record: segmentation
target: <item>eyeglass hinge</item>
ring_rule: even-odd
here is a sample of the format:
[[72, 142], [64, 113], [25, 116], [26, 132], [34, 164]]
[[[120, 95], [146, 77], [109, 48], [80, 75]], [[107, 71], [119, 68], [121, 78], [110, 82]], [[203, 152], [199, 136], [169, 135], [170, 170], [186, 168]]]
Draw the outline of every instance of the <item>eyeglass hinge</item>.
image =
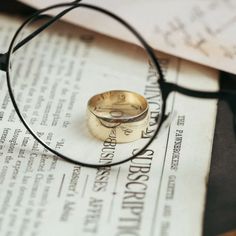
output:
[[1, 54], [0, 52], [0, 70], [1, 70], [6, 72], [7, 68], [7, 54], [5, 53], [6, 54]]

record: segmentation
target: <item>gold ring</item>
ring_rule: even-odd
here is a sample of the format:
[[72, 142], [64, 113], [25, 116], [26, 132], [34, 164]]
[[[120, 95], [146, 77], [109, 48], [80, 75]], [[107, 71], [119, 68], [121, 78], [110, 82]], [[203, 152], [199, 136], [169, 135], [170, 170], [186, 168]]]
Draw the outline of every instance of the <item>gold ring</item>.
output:
[[115, 137], [117, 143], [122, 143], [131, 142], [141, 138], [144, 131], [148, 127], [149, 113], [149, 108], [147, 100], [142, 96], [134, 92], [127, 91], [121, 90], [114, 90], [106, 92], [94, 96], [88, 101], [87, 110], [87, 121], [90, 132], [97, 138], [104, 141], [111, 136]]

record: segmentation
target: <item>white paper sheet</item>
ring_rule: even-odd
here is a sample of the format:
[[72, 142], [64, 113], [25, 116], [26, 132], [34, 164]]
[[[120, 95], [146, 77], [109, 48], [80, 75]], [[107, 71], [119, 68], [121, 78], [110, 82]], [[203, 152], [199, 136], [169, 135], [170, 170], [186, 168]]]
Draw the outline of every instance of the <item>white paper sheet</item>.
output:
[[[108, 0], [86, 0], [82, 3], [92, 3], [96, 5], [112, 11], [128, 21], [143, 34], [152, 47], [158, 50], [189, 60], [221, 70], [233, 73], [236, 73], [236, 45], [235, 41], [236, 31], [236, 2], [233, 0], [206, 0], [202, 1], [196, 0], [166, 0], [151, 0], [147, 1], [143, 0], [118, 0], [114, 1]], [[100, 29], [107, 33], [107, 27], [100, 27], [107, 24], [103, 22], [83, 15], [81, 17], [77, 15], [77, 17], [68, 17], [68, 20], [76, 24], [81, 24], [93, 29]], [[62, 0], [46, 0], [48, 1], [36, 0], [32, 1], [26, 0], [21, 1], [37, 8], [41, 8], [61, 2], [67, 2]], [[120, 34], [117, 28], [109, 29], [109, 33], [124, 40], [129, 40], [124, 34]]]
[[[17, 118], [9, 98], [6, 85], [5, 74], [1, 71], [0, 86], [0, 112], [1, 116], [0, 131], [0, 236], [7, 236], [11, 235], [28, 236], [36, 235], [43, 236], [112, 235], [137, 235], [158, 236], [169, 235], [178, 236], [201, 235], [207, 179], [209, 169], [216, 113], [216, 101], [191, 98], [176, 93], [169, 97], [168, 111], [175, 111], [176, 115], [173, 119], [171, 125], [163, 129], [159, 136], [144, 153], [134, 160], [122, 165], [113, 168], [91, 169], [73, 165], [59, 159], [43, 149], [26, 130]], [[217, 71], [172, 57], [160, 54], [160, 58], [165, 62], [166, 78], [172, 82], [201, 89], [205, 88], [207, 83], [209, 89], [213, 90], [217, 89]], [[8, 43], [14, 31], [19, 26], [19, 21], [6, 16], [0, 16], [1, 25], [0, 30], [0, 44], [2, 50], [7, 50]], [[49, 40], [56, 40], [59, 51], [66, 42], [69, 42], [77, 28], [68, 25], [62, 27], [56, 36], [44, 37], [41, 46]], [[92, 87], [85, 78], [80, 86]], [[140, 66], [140, 62], [133, 61], [133, 69]], [[36, 89], [33, 96], [37, 97], [41, 93], [40, 89]], [[75, 51], [70, 51], [69, 58], [73, 58]], [[112, 69], [104, 67], [105, 71], [112, 73]], [[88, 56], [88, 59], [96, 59], [96, 55]], [[103, 57], [103, 51], [99, 55], [99, 62]], [[95, 77], [98, 71], [91, 70]], [[21, 63], [21, 70], [27, 69]], [[147, 73], [147, 80], [145, 86], [149, 83]], [[92, 145], [88, 141], [85, 145]], [[49, 52], [54, 48], [48, 48]]]

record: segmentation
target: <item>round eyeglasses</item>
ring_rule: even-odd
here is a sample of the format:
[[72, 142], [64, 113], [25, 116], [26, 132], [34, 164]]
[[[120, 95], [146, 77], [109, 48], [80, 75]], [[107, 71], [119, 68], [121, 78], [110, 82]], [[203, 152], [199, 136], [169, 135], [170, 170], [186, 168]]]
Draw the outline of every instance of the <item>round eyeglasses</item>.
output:
[[[120, 17], [102, 8], [92, 5], [75, 2], [65, 4], [58, 4], [38, 11], [23, 23], [14, 36], [7, 53], [0, 55], [0, 69], [6, 71], [9, 93], [15, 109], [20, 119], [31, 134], [39, 143], [54, 154], [72, 163], [90, 167], [111, 166], [123, 163], [143, 153], [156, 137], [167, 116], [166, 111], [166, 101], [172, 90], [186, 95], [203, 98], [220, 98], [230, 91], [205, 92], [188, 89], [165, 81], [159, 61], [151, 48], [138, 32]], [[78, 21], [87, 20], [88, 25], [90, 20], [98, 20], [105, 23], [95, 32], [59, 21], [69, 14], [73, 17], [82, 16]], [[114, 39], [111, 32], [114, 28], [135, 44], [128, 44], [120, 40]], [[90, 102], [96, 96], [95, 102]]]

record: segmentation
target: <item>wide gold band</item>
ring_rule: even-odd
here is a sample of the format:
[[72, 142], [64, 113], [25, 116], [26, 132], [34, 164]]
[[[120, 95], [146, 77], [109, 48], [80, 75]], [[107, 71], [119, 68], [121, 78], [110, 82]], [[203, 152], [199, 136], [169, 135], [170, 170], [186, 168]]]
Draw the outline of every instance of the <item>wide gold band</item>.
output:
[[110, 91], [95, 95], [88, 101], [87, 112], [87, 120], [89, 129], [92, 134], [99, 139], [106, 140], [111, 134], [115, 135], [117, 143], [122, 143], [131, 142], [141, 138], [143, 131], [147, 128], [149, 116], [148, 111], [148, 104], [146, 99], [142, 96], [134, 92], [119, 90]]

